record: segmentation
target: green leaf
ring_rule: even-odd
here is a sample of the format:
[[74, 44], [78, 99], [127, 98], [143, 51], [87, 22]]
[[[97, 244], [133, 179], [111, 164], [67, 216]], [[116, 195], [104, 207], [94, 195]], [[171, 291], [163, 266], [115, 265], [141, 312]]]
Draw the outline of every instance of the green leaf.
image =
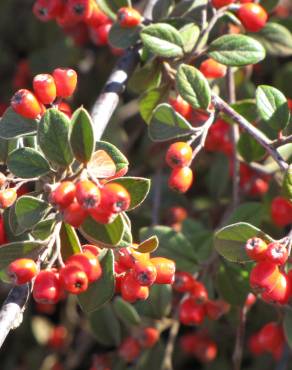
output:
[[28, 232], [23, 232], [19, 225], [18, 226], [17, 219], [15, 213], [15, 202], [12, 206], [4, 210], [3, 217], [4, 222], [4, 226], [8, 242], [14, 242], [25, 241], [29, 240], [30, 236], [29, 236]]
[[161, 370], [164, 357], [165, 349], [164, 345], [160, 340], [155, 346], [149, 349], [144, 349], [138, 359], [137, 365], [135, 366], [135, 370], [148, 370], [150, 369]]
[[122, 322], [123, 322], [127, 325], [138, 325], [141, 323], [141, 319], [139, 315], [134, 306], [120, 297], [116, 297], [114, 301], [113, 302], [113, 307], [116, 314]]
[[35, 120], [28, 119], [21, 116], [14, 112], [10, 106], [5, 112], [0, 122], [0, 137], [4, 139], [13, 139], [29, 135], [35, 134], [38, 126]]
[[105, 346], [119, 346], [121, 339], [121, 327], [113, 309], [112, 305], [107, 304], [101, 308], [97, 311], [90, 315], [89, 319], [91, 330], [97, 341], [99, 343]]
[[250, 238], [255, 237], [259, 237], [268, 242], [272, 242], [273, 240], [271, 237], [259, 229], [248, 223], [243, 222], [239, 222], [231, 225], [226, 226], [221, 229], [215, 233], [214, 245], [217, 252], [230, 262], [238, 262], [242, 263], [250, 261], [250, 258], [246, 255], [245, 248], [246, 241]]
[[82, 252], [82, 250], [80, 242], [77, 234], [74, 228], [70, 225], [63, 222], [61, 228], [60, 233], [61, 247], [61, 251], [63, 259], [66, 261], [71, 255]]
[[230, 66], [242, 66], [250, 64], [255, 64], [259, 62], [265, 58], [265, 50], [261, 44], [253, 38], [243, 35], [224, 35], [213, 41], [210, 45], [208, 49], [208, 55], [220, 63]]
[[35, 239], [46, 240], [52, 233], [54, 229], [56, 222], [55, 218], [49, 218], [39, 222], [33, 229], [31, 233], [32, 235]]
[[155, 3], [152, 10], [152, 18], [154, 22], [157, 22], [162, 19], [167, 18], [173, 8], [174, 2], [173, 0], [159, 0], [155, 2]]
[[[9, 153], [9, 141], [4, 139], [0, 138], [0, 163], [2, 164], [6, 164], [8, 155]], [[1, 127], [1, 122], [0, 125]]]
[[153, 285], [150, 290], [149, 298], [143, 302], [141, 301], [135, 304], [135, 306], [140, 314], [144, 316], [150, 317], [156, 319], [160, 319], [164, 317], [168, 316], [171, 310], [172, 296], [172, 290], [170, 285]]
[[21, 258], [29, 258], [36, 259], [40, 250], [45, 247], [41, 242], [31, 241], [24, 241], [22, 242], [14, 242], [2, 245], [0, 249], [0, 270], [6, 268], [10, 263], [16, 259]]
[[291, 308], [286, 308], [284, 318], [283, 325], [285, 337], [290, 348], [292, 348], [292, 312]]
[[[256, 103], [254, 99], [246, 99], [238, 101], [237, 102], [231, 105], [234, 110], [245, 118], [249, 121], [253, 122], [257, 120], [258, 117]], [[229, 117], [225, 117], [224, 115], [224, 119]]]
[[31, 196], [23, 196], [18, 198], [15, 204], [15, 214], [17, 218], [17, 221], [24, 231], [33, 228], [36, 224], [42, 220], [48, 211], [50, 206], [47, 202]]
[[100, 279], [90, 284], [86, 292], [78, 295], [78, 300], [81, 307], [84, 312], [88, 314], [97, 310], [100, 308], [112, 298], [114, 294], [115, 285], [114, 268], [114, 258], [113, 251], [108, 250], [101, 260], [102, 274]]
[[39, 125], [37, 135], [39, 144], [43, 152], [48, 159], [57, 165], [62, 167], [66, 167], [71, 164], [73, 160], [73, 156], [69, 141], [69, 137], [70, 133], [71, 125], [69, 118], [63, 113], [56, 109], [52, 108], [47, 110], [43, 116]]
[[160, 63], [156, 60], [151, 60], [151, 61], [142, 66], [138, 65], [130, 78], [127, 85], [127, 89], [137, 94], [142, 94], [146, 90], [157, 87], [160, 83], [162, 74], [161, 71], [161, 67]]
[[136, 249], [138, 252], [143, 253], [151, 253], [155, 251], [158, 247], [159, 245], [159, 241], [156, 235], [153, 236], [147, 239], [140, 243]]
[[183, 48], [186, 53], [188, 53], [192, 51], [196, 44], [198, 40], [200, 33], [200, 29], [197, 25], [193, 23], [189, 23], [181, 28], [179, 31], [183, 41]]
[[50, 172], [50, 166], [48, 162], [37, 150], [30, 148], [25, 147], [21, 148], [15, 150], [9, 154], [7, 164], [8, 168], [15, 176], [26, 179], [31, 178], [43, 176]]
[[70, 142], [74, 156], [80, 162], [85, 163], [89, 162], [94, 151], [95, 143], [93, 124], [90, 116], [86, 110], [82, 107], [77, 110], [74, 113], [71, 120], [72, 130], [70, 140]]
[[112, 144], [109, 143], [104, 141], [97, 141], [95, 145], [95, 150], [104, 150], [111, 158], [114, 162], [116, 167], [116, 172], [117, 172], [126, 167], [128, 167], [129, 163], [127, 159], [117, 147]]
[[228, 219], [227, 224], [233, 224], [237, 222], [247, 222], [257, 227], [261, 224], [262, 221], [265, 214], [265, 210], [263, 206], [260, 202], [247, 202], [238, 206], [233, 212]]
[[109, 42], [111, 46], [116, 48], [125, 49], [133, 45], [137, 42], [139, 38], [139, 34], [141, 30], [141, 26], [127, 28], [123, 27], [120, 26], [119, 23], [114, 23], [110, 30], [109, 35]]
[[268, 22], [265, 27], [258, 32], [251, 35], [255, 38], [263, 45], [266, 50], [267, 54], [274, 56], [283, 57], [292, 56], [292, 35], [290, 31], [285, 27], [277, 23], [272, 22]]
[[131, 223], [129, 218], [125, 212], [122, 212], [121, 215], [123, 222], [124, 226], [124, 230], [122, 238], [117, 247], [120, 248], [126, 248], [132, 246], [133, 242], [131, 228]]
[[271, 86], [262, 85], [257, 88], [256, 93], [256, 99], [258, 111], [262, 119], [271, 127], [276, 130], [280, 130], [285, 128], [289, 122], [290, 118], [290, 113], [288, 105], [287, 100], [281, 91]]
[[284, 195], [290, 200], [292, 200], [292, 165], [290, 165], [286, 172], [284, 176], [283, 183], [283, 187], [282, 185]]
[[166, 257], [174, 260], [176, 264], [178, 270], [183, 271], [187, 271], [192, 272], [196, 271], [197, 267], [197, 262], [196, 258], [195, 253], [191, 244], [183, 234], [175, 231], [171, 228], [166, 226], [154, 226], [156, 227], [142, 228], [140, 231], [140, 240], [146, 239], [154, 235], [156, 235], [159, 241], [159, 248], [156, 250], [155, 255]]
[[239, 140], [237, 144], [237, 148], [239, 153], [243, 158], [244, 160], [248, 162], [257, 161], [261, 159], [262, 159], [265, 154], [265, 150], [252, 136], [247, 133], [243, 132], [245, 133], [241, 133]]
[[224, 262], [220, 267], [219, 271], [216, 278], [217, 287], [222, 298], [232, 305], [238, 305], [242, 306], [246, 299], [247, 295], [250, 291], [249, 276], [249, 271], [244, 270], [242, 266], [238, 266], [230, 263]]
[[205, 110], [209, 107], [211, 100], [211, 91], [208, 82], [202, 73], [197, 69], [191, 66], [185, 64], [181, 64], [178, 69], [176, 77], [176, 86], [180, 95], [182, 96], [182, 98], [192, 105], [193, 108], [200, 108]]
[[156, 107], [154, 111], [150, 122], [148, 131], [150, 138], [154, 141], [166, 141], [191, 134], [192, 126], [178, 113], [168, 104], [163, 103]]
[[149, 192], [151, 183], [149, 179], [137, 177], [123, 177], [112, 180], [113, 183], [117, 183], [123, 186], [129, 193], [131, 197], [131, 201], [130, 206], [128, 210], [129, 211], [137, 207], [144, 201], [147, 196]]
[[115, 19], [116, 17], [115, 13], [122, 7], [131, 7], [131, 0], [96, 0], [97, 3], [104, 13], [108, 15], [110, 18]]
[[142, 117], [148, 125], [153, 115], [153, 112], [158, 105], [163, 102], [167, 100], [169, 93], [169, 87], [165, 85], [161, 85], [161, 86], [151, 89], [142, 94], [139, 100], [139, 110]]
[[183, 41], [181, 36], [179, 32], [172, 26], [168, 24], [162, 23], [158, 23], [156, 24], [145, 27], [141, 33], [141, 38], [144, 45], [150, 51], [154, 54], [158, 56], [169, 58], [176, 57], [183, 57]]
[[80, 231], [85, 238], [89, 241], [95, 243], [101, 243], [113, 246], [117, 246], [122, 239], [124, 232], [124, 224], [121, 215], [118, 215], [112, 223], [106, 224], [102, 224], [98, 223], [93, 219], [89, 215], [80, 227]]

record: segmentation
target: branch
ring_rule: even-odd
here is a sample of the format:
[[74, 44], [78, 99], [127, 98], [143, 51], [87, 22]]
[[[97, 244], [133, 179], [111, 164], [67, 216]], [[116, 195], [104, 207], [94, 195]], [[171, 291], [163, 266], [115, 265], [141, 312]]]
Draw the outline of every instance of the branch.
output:
[[30, 288], [28, 284], [20, 286], [17, 286], [12, 289], [4, 302], [0, 312], [0, 349], [3, 344], [10, 330], [17, 328], [21, 324], [22, 320], [22, 314], [29, 296], [30, 292]]
[[240, 321], [237, 329], [236, 340], [235, 346], [232, 359], [233, 361], [233, 370], [240, 370], [241, 368], [242, 357], [244, 344], [245, 327], [247, 310], [245, 306], [243, 306], [240, 310], [239, 314], [240, 316]]
[[180, 325], [179, 321], [175, 320], [171, 327], [169, 334], [169, 336], [165, 351], [163, 360], [161, 368], [161, 370], [173, 370], [172, 359], [173, 352], [176, 339], [177, 336], [179, 331]]
[[254, 126], [242, 116], [233, 109], [223, 100], [217, 95], [213, 95], [212, 100], [216, 108], [220, 111], [228, 115], [233, 121], [237, 123], [251, 135], [260, 145], [264, 147], [271, 156], [278, 164], [281, 169], [285, 171], [288, 169], [288, 165], [277, 150], [272, 146], [272, 141], [266, 137], [263, 133]]
[[272, 142], [273, 147], [276, 148], [277, 148], [283, 145], [287, 144], [292, 143], [292, 135], [288, 135], [290, 136], [282, 137], [273, 141]]

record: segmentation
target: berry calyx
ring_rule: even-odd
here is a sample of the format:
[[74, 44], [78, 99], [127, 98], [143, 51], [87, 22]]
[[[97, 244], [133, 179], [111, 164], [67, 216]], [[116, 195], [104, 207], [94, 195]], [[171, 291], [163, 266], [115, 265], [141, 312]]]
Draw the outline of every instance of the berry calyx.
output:
[[14, 111], [18, 114], [26, 118], [31, 119], [36, 119], [42, 113], [42, 109], [40, 103], [32, 92], [26, 89], [19, 89], [13, 96], [11, 100], [11, 106]]
[[67, 265], [60, 269], [60, 280], [62, 285], [65, 290], [73, 294], [79, 294], [87, 290], [88, 286], [88, 279], [86, 273], [77, 266], [73, 264], [67, 264]]
[[39, 74], [34, 77], [33, 82], [33, 86], [34, 92], [38, 100], [43, 104], [50, 104], [55, 100], [56, 96], [56, 87], [54, 79], [50, 74]]
[[101, 198], [99, 208], [103, 210], [104, 212], [109, 213], [119, 213], [125, 211], [129, 208], [131, 199], [130, 195], [126, 189], [121, 185], [117, 183], [106, 183], [101, 190]]
[[191, 186], [193, 182], [193, 174], [192, 170], [188, 167], [184, 167], [180, 168], [174, 168], [171, 173], [169, 179], [168, 184], [170, 188], [177, 191], [181, 193], [185, 193]]
[[133, 268], [132, 273], [135, 280], [142, 286], [150, 286], [156, 281], [157, 275], [157, 271], [154, 265], [149, 261], [145, 261], [141, 260], [143, 261], [136, 261]]
[[237, 12], [237, 15], [243, 25], [247, 31], [252, 32], [257, 32], [261, 30], [265, 25], [267, 21], [268, 17], [266, 10], [260, 5], [258, 4], [253, 3], [249, 2], [251, 3], [242, 4]]
[[201, 63], [200, 68], [199, 68], [203, 75], [207, 78], [212, 79], [221, 78], [225, 76], [227, 71], [227, 67], [225, 65], [221, 64], [213, 59], [210, 58]]
[[92, 2], [89, 0], [68, 0], [67, 4], [66, 5], [66, 11], [68, 15], [69, 19], [70, 17], [73, 23], [77, 23], [81, 21], [85, 21], [89, 19], [91, 17], [93, 9]]
[[33, 12], [36, 17], [42, 21], [46, 22], [58, 16], [62, 12], [63, 8], [63, 4], [61, 0], [38, 0], [34, 3], [33, 8]]
[[50, 195], [50, 202], [55, 205], [59, 206], [61, 208], [65, 208], [69, 206], [73, 201], [75, 197], [76, 192], [76, 188], [74, 183], [70, 181], [62, 181], [57, 187]]
[[138, 26], [142, 21], [142, 17], [140, 13], [138, 11], [131, 7], [123, 7], [118, 10], [117, 16], [117, 20], [119, 24], [122, 28], [130, 28]]
[[267, 243], [260, 238], [256, 237], [255, 237], [248, 239], [245, 246], [245, 250], [247, 255], [252, 259], [256, 261], [264, 260], [266, 256], [266, 252], [268, 247]]
[[280, 243], [276, 242], [272, 243], [270, 243], [267, 247], [266, 253], [265, 255], [267, 260], [268, 260], [273, 263], [280, 265], [281, 265], [285, 264], [288, 258], [288, 250], [286, 246]]
[[65, 68], [58, 68], [54, 70], [52, 74], [55, 81], [56, 88], [56, 92], [58, 97], [67, 98], [71, 96], [74, 92], [76, 88], [77, 84], [77, 74], [73, 69]]
[[31, 259], [23, 258], [19, 258], [21, 259], [17, 259], [11, 263], [9, 265], [7, 269], [7, 273], [10, 279], [13, 284], [20, 285], [25, 284], [29, 282], [37, 275], [38, 271], [38, 269], [36, 263]]
[[49, 270], [44, 270], [40, 271], [35, 280], [33, 290], [33, 296], [35, 301], [39, 303], [45, 303], [54, 304], [58, 302], [61, 296], [61, 285], [59, 275], [54, 268]]
[[156, 268], [157, 274], [155, 282], [155, 284], [171, 284], [174, 282], [175, 276], [175, 265], [174, 261], [171, 260], [163, 257], [155, 257], [150, 259], [150, 261], [154, 266]]
[[171, 144], [167, 151], [166, 156], [166, 163], [172, 168], [182, 167], [189, 166], [190, 163], [192, 159], [192, 150], [191, 146], [187, 143], [183, 142], [178, 142]]
[[95, 208], [99, 205], [100, 201], [100, 191], [99, 189], [92, 181], [88, 180], [82, 180], [77, 183], [76, 188], [76, 198], [78, 202], [83, 208], [87, 210]]

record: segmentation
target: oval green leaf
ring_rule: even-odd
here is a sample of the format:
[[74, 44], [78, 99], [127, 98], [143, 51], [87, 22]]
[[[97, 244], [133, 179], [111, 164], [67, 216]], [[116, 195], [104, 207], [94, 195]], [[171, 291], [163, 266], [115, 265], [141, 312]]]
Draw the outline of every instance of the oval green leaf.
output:
[[118, 316], [121, 321], [128, 325], [138, 325], [141, 323], [141, 319], [137, 311], [134, 306], [120, 297], [116, 297], [113, 303], [113, 307], [117, 316]]
[[47, 202], [31, 196], [23, 196], [18, 198], [15, 204], [15, 213], [18, 223], [23, 230], [24, 231], [33, 228], [36, 224], [42, 220], [48, 211], [50, 206]]

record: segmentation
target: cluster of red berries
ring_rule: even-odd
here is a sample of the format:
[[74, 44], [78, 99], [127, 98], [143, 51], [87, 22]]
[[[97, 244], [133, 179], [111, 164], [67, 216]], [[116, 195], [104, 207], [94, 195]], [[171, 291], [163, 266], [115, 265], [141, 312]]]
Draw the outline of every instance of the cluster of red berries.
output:
[[250, 350], [253, 355], [258, 356], [266, 352], [271, 353], [275, 360], [279, 360], [281, 357], [284, 349], [285, 343], [285, 339], [283, 329], [281, 325], [275, 322], [269, 322], [261, 328], [258, 332], [253, 334], [249, 339], [248, 344]]
[[[243, 0], [239, 0], [238, 10], [236, 8], [236, 13], [242, 24], [248, 32], [257, 32], [261, 30], [265, 25], [268, 19], [268, 16], [266, 11], [261, 5], [253, 3], [252, 1]], [[211, 0], [212, 4], [216, 9], [233, 4], [237, 1], [235, 0]]]
[[156, 344], [159, 339], [160, 335], [159, 331], [153, 327], [146, 327], [138, 330], [133, 336], [129, 336], [124, 339], [120, 345], [118, 349], [118, 354], [125, 362], [130, 363], [134, 362], [139, 356], [143, 350], [151, 348]]
[[125, 211], [129, 208], [131, 199], [127, 190], [120, 184], [112, 182], [98, 185], [90, 180], [86, 179], [84, 180], [79, 180], [76, 184], [71, 181], [64, 181], [58, 184], [56, 188], [50, 194], [49, 199], [52, 204], [60, 209], [63, 216], [64, 221], [76, 228], [80, 226], [88, 215], [89, 215], [96, 221], [103, 224], [111, 223], [114, 217], [121, 212]]
[[[108, 44], [108, 35], [113, 23], [109, 17], [100, 9], [95, 0], [70, 0], [66, 1], [62, 0], [38, 0], [34, 3], [33, 12], [37, 18], [44, 22], [52, 20], [56, 20], [57, 24], [63, 29], [65, 33], [71, 36], [74, 40], [76, 44], [81, 46], [85, 44], [90, 40], [97, 46], [103, 46]], [[129, 28], [137, 26], [142, 22], [142, 18], [139, 12], [133, 8], [129, 7], [124, 7], [119, 9], [117, 16], [118, 23], [124, 28]], [[122, 53], [122, 49], [110, 48], [114, 54], [118, 55]]]
[[292, 270], [286, 274], [282, 269], [289, 258], [288, 243], [273, 242], [268, 244], [262, 239], [257, 237], [253, 237], [247, 241], [245, 248], [247, 254], [252, 260], [256, 261], [256, 264], [251, 271], [250, 276], [250, 285], [255, 291], [261, 294], [261, 297], [264, 301], [272, 303], [285, 304], [290, 300], [292, 291], [291, 290], [291, 280], [292, 276], [291, 274]]
[[149, 295], [149, 288], [154, 284], [173, 284], [175, 273], [175, 263], [169, 259], [161, 257], [156, 257], [150, 258], [150, 253], [141, 253], [135, 250], [135, 246], [132, 248], [121, 248], [116, 254], [115, 268], [116, 288], [116, 292], [121, 294], [123, 299], [131, 303], [137, 300], [146, 300]]
[[181, 301], [179, 308], [179, 319], [182, 324], [187, 325], [201, 325], [206, 316], [212, 320], [217, 320], [229, 311], [230, 305], [226, 302], [222, 300], [213, 300], [209, 299], [207, 290], [203, 283], [197, 280], [190, 274], [186, 272], [176, 272], [175, 281], [172, 288], [177, 292], [185, 294], [189, 294]]
[[281, 196], [278, 196], [273, 199], [271, 206], [271, 216], [273, 221], [276, 225], [281, 227], [286, 226], [290, 224], [292, 224], [292, 202], [289, 200]]
[[172, 169], [169, 179], [168, 183], [170, 188], [182, 193], [185, 193], [191, 186], [193, 182], [193, 172], [190, 166], [192, 159], [192, 154], [193, 152], [191, 147], [188, 143], [184, 142], [175, 142], [169, 146], [166, 155], [166, 162], [168, 166]]
[[32, 259], [24, 258], [17, 259], [10, 264], [7, 269], [7, 273], [13, 284], [18, 285], [29, 283], [34, 279], [33, 292], [33, 296], [36, 302], [48, 304], [56, 304], [62, 297], [65, 291], [74, 294], [79, 294], [87, 290], [89, 284], [99, 279], [103, 273], [98, 259], [99, 249], [92, 245], [84, 245], [82, 253], [75, 254], [68, 258], [64, 266], [59, 269], [51, 268], [39, 271], [37, 264]]
[[200, 331], [195, 333], [190, 333], [183, 335], [180, 339], [180, 346], [183, 352], [188, 355], [194, 357], [198, 360], [203, 363], [207, 363], [212, 362], [216, 358], [218, 350], [216, 342], [212, 339], [206, 331]]
[[36, 119], [41, 117], [46, 110], [46, 106], [51, 106], [55, 104], [57, 108], [59, 103], [55, 99], [69, 98], [74, 92], [77, 85], [77, 73], [72, 69], [62, 68], [58, 68], [53, 71], [52, 75], [48, 74], [39, 74], [34, 77], [33, 82], [33, 87], [34, 93], [26, 89], [20, 89], [14, 94], [11, 100], [11, 106], [15, 112], [24, 117], [30, 119]]

